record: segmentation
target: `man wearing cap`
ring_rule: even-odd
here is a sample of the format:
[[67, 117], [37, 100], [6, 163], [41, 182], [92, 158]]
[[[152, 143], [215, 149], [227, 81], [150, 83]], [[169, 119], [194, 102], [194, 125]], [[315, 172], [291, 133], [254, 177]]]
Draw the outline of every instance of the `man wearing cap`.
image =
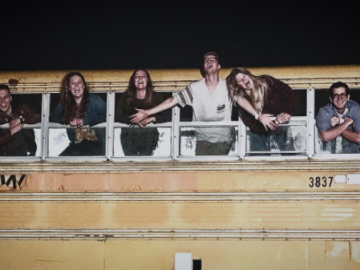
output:
[[[197, 121], [208, 122], [217, 121], [222, 122], [227, 121], [231, 121], [232, 107], [232, 102], [228, 92], [225, 79], [219, 78], [219, 72], [221, 67], [218, 55], [214, 52], [207, 52], [204, 56], [204, 60], [201, 72], [203, 78], [190, 84], [184, 89], [180, 91], [157, 106], [147, 110], [143, 110], [137, 109], [138, 113], [130, 116], [131, 122], [135, 124], [148, 117], [159, 112], [173, 107], [179, 103], [183, 108], [186, 105], [192, 106], [193, 112], [192, 121]], [[224, 126], [220, 127], [199, 127], [195, 128], [196, 140], [196, 155], [228, 155], [235, 142], [235, 132], [234, 127], [229, 127]]]
[[321, 108], [316, 116], [316, 123], [320, 137], [323, 142], [323, 150], [333, 153], [355, 153], [359, 151], [360, 137], [360, 105], [354, 101], [350, 100], [350, 90], [347, 84], [340, 82], [336, 82], [329, 87], [329, 95], [330, 103]]
[[34, 156], [36, 152], [37, 146], [35, 140], [35, 135], [33, 129], [23, 129], [23, 124], [33, 124], [41, 122], [41, 115], [33, 112], [27, 104], [23, 103], [19, 105], [16, 109], [13, 109], [11, 105], [12, 97], [8, 85], [0, 84], [0, 125], [7, 123], [9, 124], [9, 128], [0, 128], [0, 156]]

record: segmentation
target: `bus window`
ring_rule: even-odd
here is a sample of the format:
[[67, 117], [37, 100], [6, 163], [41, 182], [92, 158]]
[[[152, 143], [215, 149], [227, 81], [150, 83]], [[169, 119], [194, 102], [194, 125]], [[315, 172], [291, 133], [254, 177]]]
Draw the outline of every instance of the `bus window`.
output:
[[[41, 94], [20, 94], [12, 93], [8, 101], [11, 111], [11, 117], [0, 117], [0, 135], [3, 139], [0, 146], [0, 156], [32, 156], [41, 157], [41, 118], [42, 98]], [[22, 127], [14, 132], [11, 136], [11, 140], [5, 140], [9, 133], [9, 124], [12, 119], [20, 118], [23, 123]]]
[[57, 94], [51, 94], [49, 124], [49, 143], [48, 154], [50, 157], [59, 156], [104, 156], [106, 147], [106, 93], [90, 93], [88, 107], [86, 107], [84, 117], [79, 117], [85, 124], [77, 126], [70, 126], [69, 123], [65, 124], [64, 121], [72, 121], [64, 119], [64, 112], [60, 103], [60, 94], [56, 93]]

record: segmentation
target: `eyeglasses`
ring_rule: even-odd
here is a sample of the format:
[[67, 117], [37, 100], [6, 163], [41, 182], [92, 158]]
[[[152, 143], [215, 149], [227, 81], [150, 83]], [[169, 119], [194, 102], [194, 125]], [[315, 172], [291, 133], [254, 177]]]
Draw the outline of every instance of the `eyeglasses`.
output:
[[342, 99], [347, 97], [348, 95], [346, 93], [342, 93], [340, 94], [333, 94], [333, 99]]

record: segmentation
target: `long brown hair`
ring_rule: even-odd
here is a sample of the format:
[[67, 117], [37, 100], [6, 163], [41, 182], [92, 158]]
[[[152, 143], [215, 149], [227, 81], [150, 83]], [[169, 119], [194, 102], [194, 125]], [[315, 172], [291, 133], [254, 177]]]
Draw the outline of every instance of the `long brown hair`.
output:
[[[234, 68], [228, 76], [227, 75], [226, 81], [229, 94], [232, 97], [236, 95], [244, 97], [248, 99], [257, 111], [262, 111], [264, 105], [264, 101], [265, 101], [268, 93], [269, 87], [265, 80], [258, 76], [253, 75], [250, 71], [245, 68], [240, 67], [238, 68]], [[249, 95], [243, 88], [238, 85], [235, 76], [240, 73], [248, 76], [252, 79], [254, 86]]]
[[[64, 78], [62, 84], [60, 101], [63, 106], [63, 116], [61, 122], [64, 124], [68, 124], [74, 117], [80, 118], [84, 118], [86, 111], [86, 107], [89, 101], [89, 90], [83, 75], [79, 72], [68, 72]], [[70, 84], [70, 79], [74, 76], [79, 76], [83, 82], [85, 87], [83, 96], [81, 102], [78, 106], [69, 88]]]
[[147, 76], [147, 84], [146, 93], [144, 101], [144, 109], [148, 109], [151, 108], [153, 100], [154, 87], [149, 73], [147, 70], [143, 69], [136, 69], [132, 74], [129, 80], [128, 86], [127, 89], [124, 94], [126, 94], [126, 104], [127, 110], [131, 110], [134, 108], [133, 103], [133, 102], [136, 97], [136, 93], [137, 89], [135, 85], [135, 78], [136, 72], [141, 70], [145, 72]]

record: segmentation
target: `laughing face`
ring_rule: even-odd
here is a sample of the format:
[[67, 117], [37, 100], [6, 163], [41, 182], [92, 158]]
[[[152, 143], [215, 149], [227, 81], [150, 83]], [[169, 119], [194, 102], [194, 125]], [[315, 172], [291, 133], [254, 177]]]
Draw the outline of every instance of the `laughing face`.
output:
[[204, 59], [204, 71], [208, 73], [212, 71], [218, 71], [220, 68], [220, 66], [214, 55], [208, 54]]
[[238, 73], [235, 77], [236, 82], [242, 89], [247, 90], [251, 90], [253, 89], [254, 85], [252, 78], [247, 75], [248, 74]]
[[138, 70], [135, 74], [134, 79], [134, 83], [137, 90], [142, 90], [146, 89], [147, 85], [148, 77], [145, 71], [142, 70]]
[[334, 88], [332, 93], [332, 97], [330, 97], [330, 100], [335, 108], [339, 113], [343, 113], [346, 107], [346, 104], [349, 99], [350, 99], [350, 95], [346, 94], [346, 90], [344, 87], [340, 87], [338, 88]]
[[80, 76], [76, 75], [75, 75], [70, 78], [69, 83], [68, 89], [72, 94], [75, 100], [76, 99], [80, 99], [83, 97], [85, 86], [84, 82]]
[[0, 89], [0, 110], [5, 113], [8, 114], [10, 114], [11, 110], [10, 102], [11, 100], [11, 96], [9, 92], [5, 89]]

